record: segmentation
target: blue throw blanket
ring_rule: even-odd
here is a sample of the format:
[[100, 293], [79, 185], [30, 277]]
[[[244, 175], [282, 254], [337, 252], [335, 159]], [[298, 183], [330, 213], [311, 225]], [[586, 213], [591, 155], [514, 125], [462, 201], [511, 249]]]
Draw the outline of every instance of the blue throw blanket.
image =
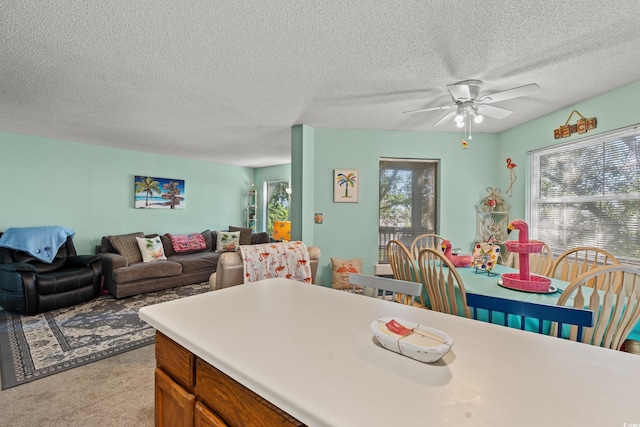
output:
[[60, 247], [65, 243], [67, 238], [74, 235], [76, 231], [60, 226], [42, 226], [38, 227], [10, 228], [0, 236], [0, 247], [23, 251], [46, 263], [51, 263], [55, 257]]

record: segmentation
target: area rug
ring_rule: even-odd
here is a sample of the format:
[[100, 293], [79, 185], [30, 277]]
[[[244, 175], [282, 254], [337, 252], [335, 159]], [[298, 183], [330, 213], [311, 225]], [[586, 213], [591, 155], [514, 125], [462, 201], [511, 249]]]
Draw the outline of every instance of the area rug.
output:
[[205, 292], [209, 290], [209, 282], [191, 285], [124, 298], [119, 300], [107, 295], [103, 295], [89, 302], [32, 316], [24, 316], [2, 310], [0, 314], [0, 367], [2, 379], [2, 390], [33, 381], [54, 374], [148, 345], [154, 342], [155, 330], [139, 318], [137, 313], [141, 307]]

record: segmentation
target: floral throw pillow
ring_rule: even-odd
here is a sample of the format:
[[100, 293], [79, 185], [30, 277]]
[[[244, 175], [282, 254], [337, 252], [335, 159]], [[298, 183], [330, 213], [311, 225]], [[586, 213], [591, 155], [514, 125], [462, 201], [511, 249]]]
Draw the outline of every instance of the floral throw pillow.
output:
[[206, 249], [206, 243], [204, 238], [201, 233], [192, 233], [188, 234], [175, 235], [171, 234], [170, 237], [173, 249], [175, 253], [183, 253], [196, 252], [201, 251]]
[[159, 260], [166, 260], [166, 258], [161, 240], [159, 236], [152, 238], [143, 238], [135, 237], [142, 257], [142, 262], [149, 262]]
[[219, 231], [217, 233], [217, 239], [216, 252], [228, 252], [235, 251], [239, 248], [240, 231], [235, 232]]

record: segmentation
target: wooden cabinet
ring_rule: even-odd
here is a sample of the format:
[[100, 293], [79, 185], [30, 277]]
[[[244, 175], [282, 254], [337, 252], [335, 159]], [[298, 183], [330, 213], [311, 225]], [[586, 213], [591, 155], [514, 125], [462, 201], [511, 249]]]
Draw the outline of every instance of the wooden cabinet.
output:
[[195, 404], [196, 400], [195, 396], [179, 385], [160, 369], [156, 368], [155, 375], [155, 425], [159, 427], [174, 427], [189, 426], [193, 425]]
[[177, 382], [188, 389], [192, 390], [195, 384], [195, 357], [192, 353], [180, 346], [164, 335], [160, 333], [156, 333], [156, 338], [155, 342], [156, 350], [156, 362], [157, 368], [163, 370]]
[[195, 421], [194, 423], [195, 427], [226, 427], [228, 426], [223, 420], [207, 407], [200, 402], [196, 402], [195, 407]]
[[155, 381], [156, 404], [156, 426], [209, 426], [213, 427], [232, 426], [260, 426], [264, 427], [279, 426], [305, 426], [302, 423], [245, 387], [159, 332], [156, 332], [156, 357], [157, 365]]

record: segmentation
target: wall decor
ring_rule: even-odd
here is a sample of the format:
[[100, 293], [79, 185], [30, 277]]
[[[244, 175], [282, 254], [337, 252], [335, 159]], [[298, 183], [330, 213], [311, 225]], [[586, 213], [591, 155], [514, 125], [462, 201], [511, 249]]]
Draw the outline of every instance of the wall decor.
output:
[[135, 182], [134, 207], [138, 209], [185, 209], [186, 200], [184, 180], [176, 179], [159, 178], [146, 176], [139, 176], [135, 175]]
[[517, 178], [514, 168], [518, 165], [512, 162], [512, 159], [508, 157], [507, 159], [506, 157], [506, 165], [509, 170], [510, 176], [510, 184], [506, 191], [507, 194], [509, 194], [509, 197], [512, 197], [513, 191], [513, 186]]
[[[595, 117], [586, 118], [576, 110], [573, 110], [570, 115], [565, 124], [554, 130], [554, 138], [557, 139], [568, 137], [575, 133], [585, 133], [597, 127], [597, 122]], [[569, 124], [569, 122], [574, 113], [581, 117], [577, 120], [575, 124]]]
[[360, 179], [359, 170], [355, 169], [334, 169], [334, 202], [340, 202], [357, 203], [359, 200], [359, 183]]

